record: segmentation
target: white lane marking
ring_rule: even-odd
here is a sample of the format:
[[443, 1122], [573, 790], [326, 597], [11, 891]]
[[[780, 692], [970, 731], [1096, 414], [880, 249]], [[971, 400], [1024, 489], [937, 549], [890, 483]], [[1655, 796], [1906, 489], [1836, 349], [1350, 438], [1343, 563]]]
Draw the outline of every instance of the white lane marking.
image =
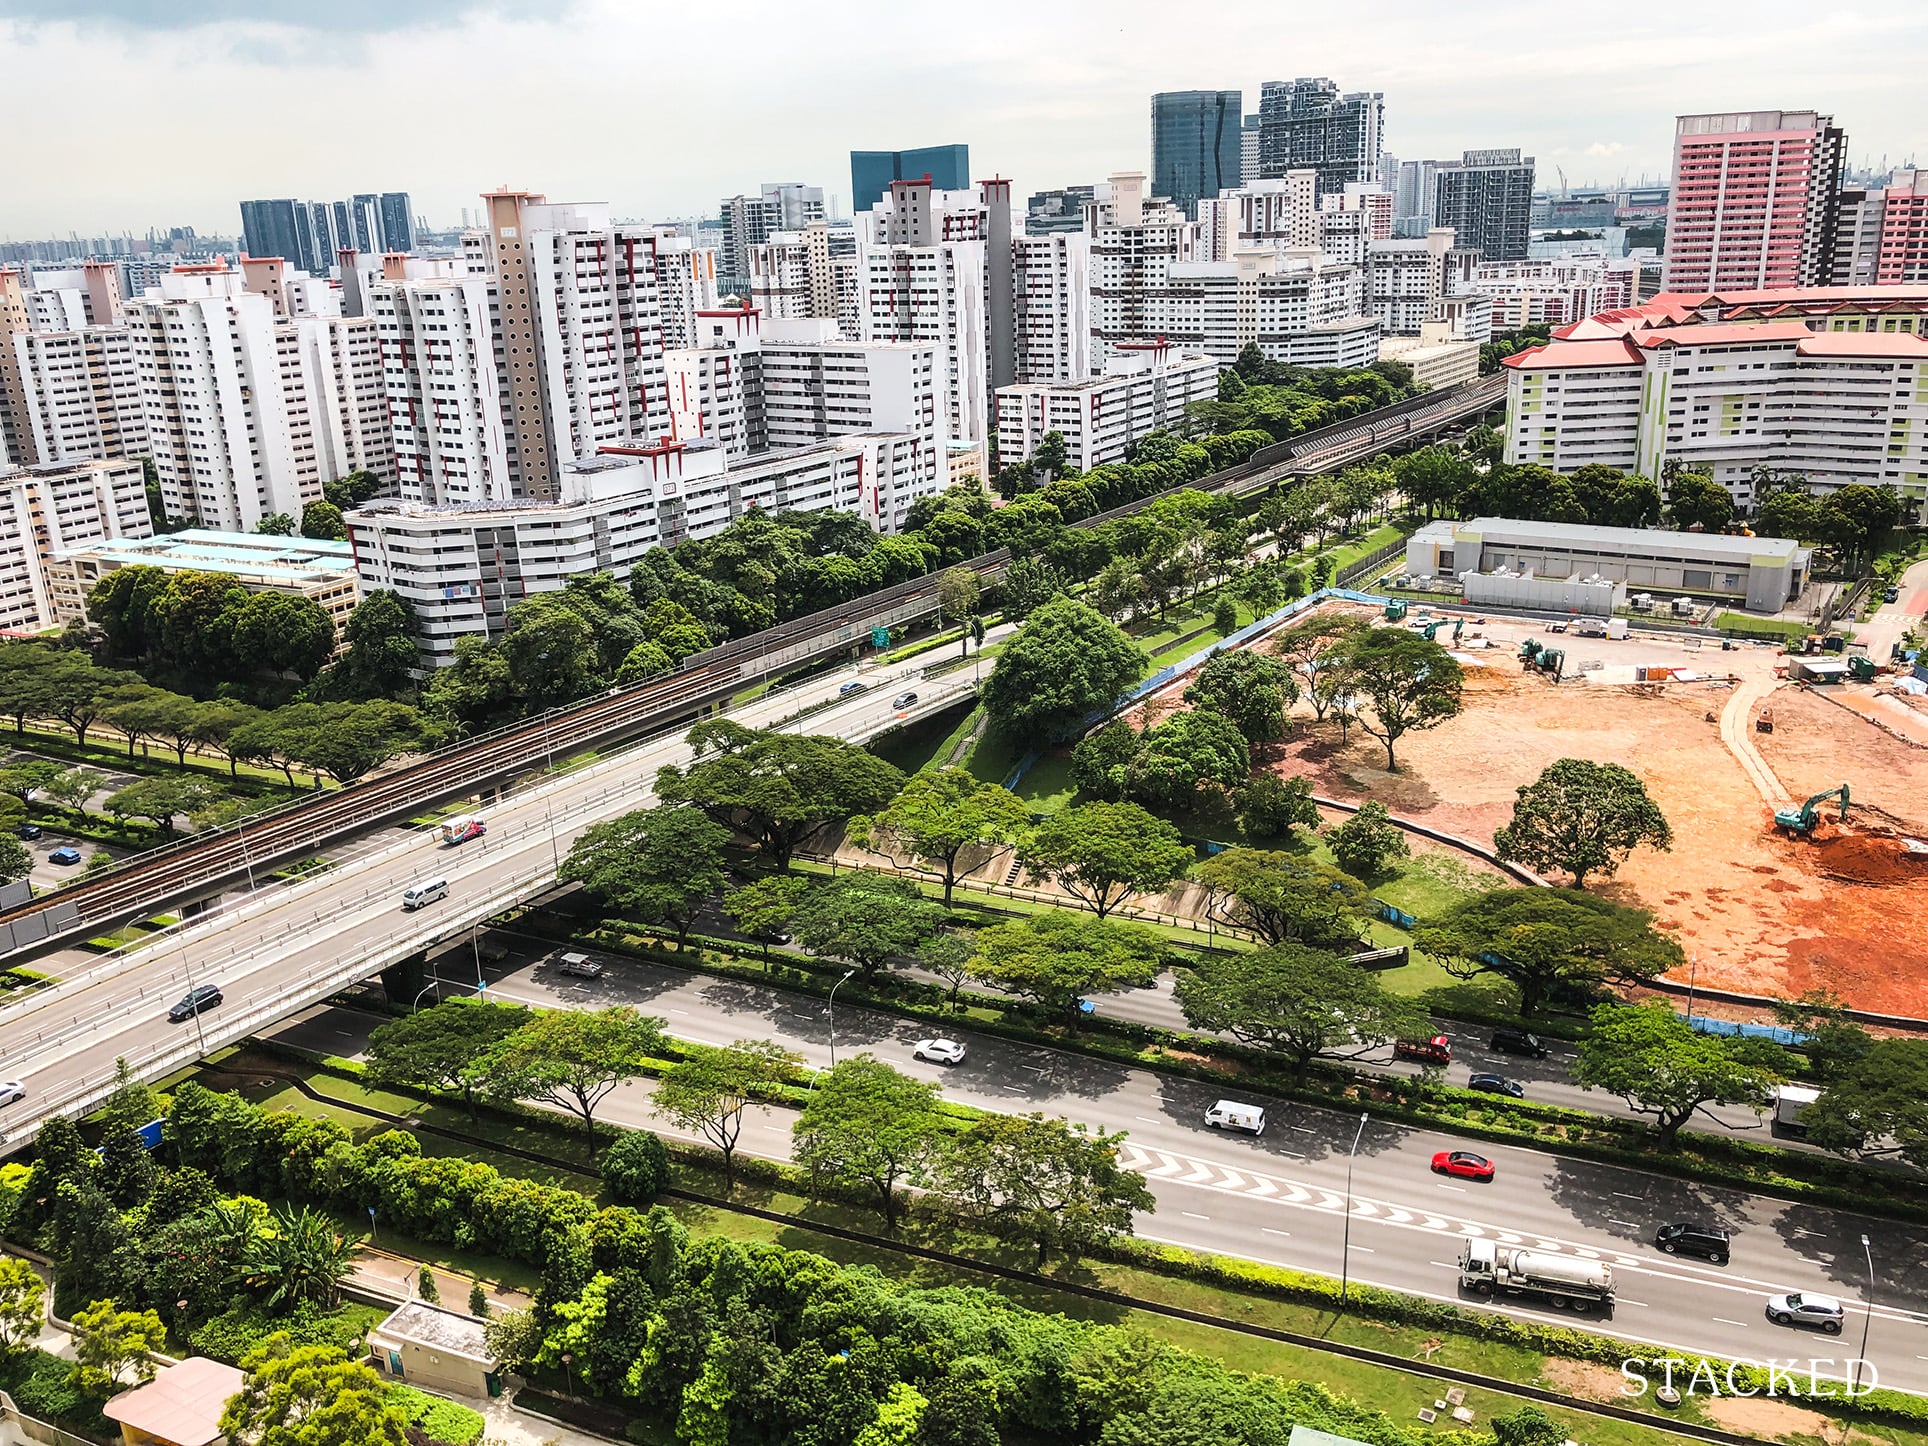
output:
[[1133, 1118], [1139, 1122], [1157, 1124], [1161, 1122], [1150, 1117], [1136, 1116]]
[[1629, 1305], [1644, 1308], [1650, 1308], [1649, 1303], [1628, 1299], [1624, 1297], [1616, 1297], [1616, 1305]]
[[1436, 1188], [1438, 1188], [1458, 1193], [1467, 1193], [1466, 1188], [1453, 1185], [1436, 1182]]
[[1721, 1317], [1710, 1317], [1713, 1321], [1741, 1328], [1747, 1328], [1745, 1323]]
[[1261, 1227], [1263, 1232], [1269, 1234], [1289, 1238], [1290, 1232], [1283, 1231], [1274, 1229], [1270, 1227]]
[[1610, 1223], [1628, 1228], [1641, 1228], [1639, 1223], [1620, 1220], [1609, 1217]]
[[1353, 1245], [1349, 1247], [1353, 1251], [1361, 1253], [1377, 1253], [1370, 1248], [1359, 1245]]
[[1428, 1262], [1435, 1267], [1445, 1269], [1458, 1269], [1457, 1263], [1448, 1262], [1432, 1261]]
[[1612, 1192], [1615, 1197], [1639, 1201], [1642, 1197], [1638, 1195], [1624, 1192]]
[[1199, 1220], [1209, 1220], [1210, 1217], [1205, 1215], [1194, 1212], [1185, 1211], [1180, 1213], [1186, 1217]]

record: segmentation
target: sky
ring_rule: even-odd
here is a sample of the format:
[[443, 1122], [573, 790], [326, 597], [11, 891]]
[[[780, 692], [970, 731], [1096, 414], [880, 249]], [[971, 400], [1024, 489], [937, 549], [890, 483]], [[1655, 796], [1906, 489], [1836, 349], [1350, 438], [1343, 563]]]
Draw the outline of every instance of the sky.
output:
[[1542, 183], [1657, 179], [1668, 167], [1676, 112], [1814, 107], [1847, 129], [1852, 163], [1928, 157], [1928, 107], [1917, 70], [1928, 49], [1928, 7], [1917, 0], [1689, 0], [1621, 7], [1487, 0], [1376, 0], [1370, 5], [1277, 0], [977, 0], [939, 5], [908, 0], [736, 0], [731, 5], [599, 0], [0, 0], [0, 134], [9, 138], [0, 240], [177, 226], [234, 235], [241, 198], [406, 190], [432, 226], [456, 225], [480, 192], [508, 184], [562, 201], [609, 201], [619, 217], [656, 220], [714, 212], [719, 198], [785, 179], [821, 185], [848, 214], [848, 151], [967, 142], [975, 175], [1012, 177], [1017, 195], [1149, 167], [1148, 96], [1158, 90], [1239, 88], [1254, 111], [1261, 81], [1315, 74], [1386, 95], [1386, 149], [1404, 159], [1516, 144], [1537, 157]]

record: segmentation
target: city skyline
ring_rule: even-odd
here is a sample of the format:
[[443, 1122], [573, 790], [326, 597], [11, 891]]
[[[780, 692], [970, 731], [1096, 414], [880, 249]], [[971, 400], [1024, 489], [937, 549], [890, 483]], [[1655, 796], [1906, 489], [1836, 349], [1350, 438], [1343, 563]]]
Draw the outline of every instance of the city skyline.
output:
[[[1564, 17], [1497, 0], [1459, 10], [1450, 34], [1419, 25], [1426, 7], [1405, 0], [1363, 25], [1348, 16], [1285, 16], [1256, 5], [1225, 6], [1211, 31], [1178, 31], [1152, 6], [990, 7], [983, 26], [959, 33], [930, 16], [861, 9], [829, 33], [778, 7], [749, 6], [750, 59], [770, 58], [754, 91], [717, 86], [710, 41], [695, 16], [652, 17], [652, 43], [693, 60], [649, 71], [659, 102], [638, 110], [628, 37], [643, 21], [596, 0], [539, 19], [524, 8], [429, 0], [381, 11], [352, 5], [295, 25], [272, 0], [228, 0], [188, 26], [132, 0], [0, 0], [0, 64], [14, 80], [0, 100], [0, 124], [44, 138], [20, 156], [4, 224], [10, 239], [179, 225], [233, 235], [243, 198], [406, 189], [432, 226], [453, 227], [481, 191], [505, 183], [572, 199], [607, 200], [620, 216], [710, 215], [720, 198], [779, 174], [819, 186], [846, 215], [849, 150], [968, 143], [977, 177], [1008, 176], [1021, 194], [1150, 167], [1149, 98], [1157, 90], [1240, 89], [1253, 110], [1262, 82], [1315, 75], [1386, 94], [1385, 150], [1398, 157], [1453, 157], [1465, 149], [1516, 145], [1539, 158], [1542, 185], [1659, 178], [1671, 159], [1673, 117], [1682, 112], [1798, 105], [1833, 111], [1850, 135], [1850, 162], [1921, 158], [1928, 127], [1900, 69], [1866, 61], [1928, 45], [1928, 21], [1903, 4], [1859, 4], [1817, 20], [1810, 8], [1722, 1], [1584, 36]], [[704, 124], [652, 148], [647, 117], [701, 110]], [[521, 102], [513, 111], [480, 112], [472, 98], [513, 80]], [[313, 124], [318, 93], [341, 101], [326, 127]], [[74, 79], [88, 76], [87, 109], [71, 106]], [[193, 164], [149, 164], [173, 146]], [[1425, 34], [1425, 44], [1394, 49], [1387, 37]], [[573, 132], [607, 144], [557, 144]]]

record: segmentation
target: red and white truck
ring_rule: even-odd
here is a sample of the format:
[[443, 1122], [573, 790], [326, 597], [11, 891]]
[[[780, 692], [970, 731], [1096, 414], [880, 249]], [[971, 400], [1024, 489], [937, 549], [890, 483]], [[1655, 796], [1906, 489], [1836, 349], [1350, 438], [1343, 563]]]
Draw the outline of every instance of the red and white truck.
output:
[[483, 836], [487, 831], [486, 821], [479, 815], [471, 814], [448, 820], [438, 825], [437, 834], [442, 843], [449, 845], [458, 845], [471, 839]]

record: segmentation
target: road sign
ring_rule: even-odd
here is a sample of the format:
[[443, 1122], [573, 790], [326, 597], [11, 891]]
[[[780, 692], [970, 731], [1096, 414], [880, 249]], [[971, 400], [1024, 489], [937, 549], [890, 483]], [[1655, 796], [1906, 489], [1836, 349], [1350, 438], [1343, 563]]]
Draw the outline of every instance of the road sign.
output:
[[872, 627], [871, 634], [871, 640], [872, 646], [881, 649], [889, 646], [891, 641], [890, 628], [883, 626]]

